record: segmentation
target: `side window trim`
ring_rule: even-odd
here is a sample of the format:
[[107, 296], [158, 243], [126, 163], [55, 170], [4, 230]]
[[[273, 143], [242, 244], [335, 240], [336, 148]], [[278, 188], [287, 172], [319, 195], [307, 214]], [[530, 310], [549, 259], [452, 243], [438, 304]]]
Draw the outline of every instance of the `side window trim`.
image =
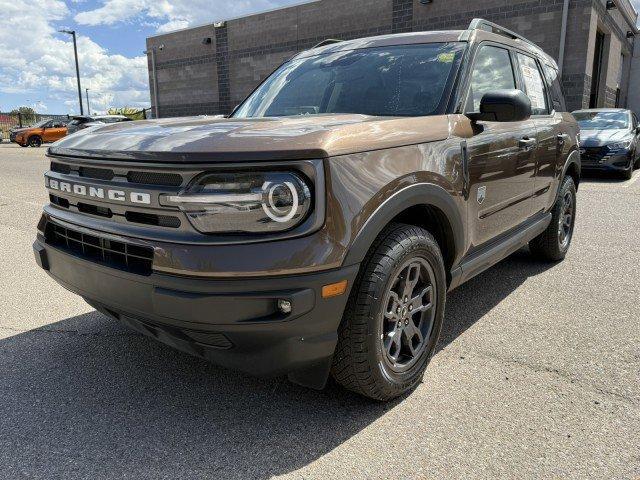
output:
[[517, 63], [516, 65], [513, 49], [506, 45], [490, 41], [483, 41], [478, 46], [473, 53], [472, 60], [466, 78], [462, 87], [464, 89], [463, 100], [461, 103], [461, 113], [463, 114], [468, 113], [467, 106], [471, 97], [471, 92], [472, 78], [478, 55], [482, 48], [489, 47], [499, 48], [508, 52], [514, 83], [516, 88], [519, 88], [518, 81]]

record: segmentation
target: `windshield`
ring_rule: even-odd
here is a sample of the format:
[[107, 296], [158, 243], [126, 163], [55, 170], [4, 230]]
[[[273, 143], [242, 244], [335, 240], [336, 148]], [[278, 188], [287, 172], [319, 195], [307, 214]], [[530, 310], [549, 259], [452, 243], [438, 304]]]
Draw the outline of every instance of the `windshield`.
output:
[[29, 128], [37, 128], [42, 127], [51, 120], [47, 119], [44, 119], [46, 120], [42, 120], [30, 126]]
[[625, 112], [592, 112], [576, 112], [573, 114], [581, 129], [586, 130], [606, 130], [629, 129], [629, 115]]
[[293, 60], [283, 65], [252, 93], [232, 117], [241, 118], [346, 113], [380, 116], [423, 116], [443, 113], [446, 106], [447, 94], [457, 70], [465, 43], [433, 43], [427, 44], [394, 46], [335, 52]]

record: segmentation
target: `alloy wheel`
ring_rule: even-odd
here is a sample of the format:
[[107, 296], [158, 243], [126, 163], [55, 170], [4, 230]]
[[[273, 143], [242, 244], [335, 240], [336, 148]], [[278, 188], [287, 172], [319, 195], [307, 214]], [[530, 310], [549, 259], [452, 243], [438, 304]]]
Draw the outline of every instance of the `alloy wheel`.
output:
[[400, 373], [410, 369], [421, 357], [428, 343], [433, 329], [436, 310], [435, 300], [437, 296], [434, 271], [427, 261], [421, 258], [413, 258], [404, 263], [392, 281], [383, 304], [385, 309], [382, 322], [382, 331], [380, 337], [385, 362], [392, 371]]
[[574, 205], [575, 205], [573, 193], [571, 191], [567, 191], [563, 197], [561, 213], [559, 221], [558, 235], [560, 246], [563, 250], [567, 248], [571, 240], [573, 231], [574, 213]]

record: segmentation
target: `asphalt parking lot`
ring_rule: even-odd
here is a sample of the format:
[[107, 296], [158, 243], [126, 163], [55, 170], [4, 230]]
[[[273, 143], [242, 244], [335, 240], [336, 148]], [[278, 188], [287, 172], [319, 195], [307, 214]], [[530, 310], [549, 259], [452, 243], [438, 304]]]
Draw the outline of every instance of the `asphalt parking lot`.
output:
[[258, 379], [223, 370], [136, 334], [101, 315], [49, 279], [33, 262], [31, 246], [41, 207], [47, 200], [41, 175], [47, 168], [44, 150], [2, 144], [0, 152], [0, 478], [397, 478], [639, 478], [640, 468], [640, 171], [630, 180], [586, 178], [578, 193], [578, 221], [572, 249], [563, 264], [537, 264], [522, 250], [449, 295], [443, 338], [422, 385], [408, 396], [390, 404], [371, 403], [331, 385], [323, 392], [308, 391], [280, 379]]

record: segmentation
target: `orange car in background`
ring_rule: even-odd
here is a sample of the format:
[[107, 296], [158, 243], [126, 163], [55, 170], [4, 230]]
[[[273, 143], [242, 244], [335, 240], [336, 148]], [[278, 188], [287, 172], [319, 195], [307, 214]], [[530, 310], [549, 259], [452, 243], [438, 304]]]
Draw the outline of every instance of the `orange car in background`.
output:
[[44, 143], [54, 142], [66, 136], [67, 134], [67, 126], [64, 121], [56, 120], [44, 120], [34, 125], [18, 130], [15, 134], [15, 142], [24, 147], [30, 146], [33, 147], [40, 147]]

